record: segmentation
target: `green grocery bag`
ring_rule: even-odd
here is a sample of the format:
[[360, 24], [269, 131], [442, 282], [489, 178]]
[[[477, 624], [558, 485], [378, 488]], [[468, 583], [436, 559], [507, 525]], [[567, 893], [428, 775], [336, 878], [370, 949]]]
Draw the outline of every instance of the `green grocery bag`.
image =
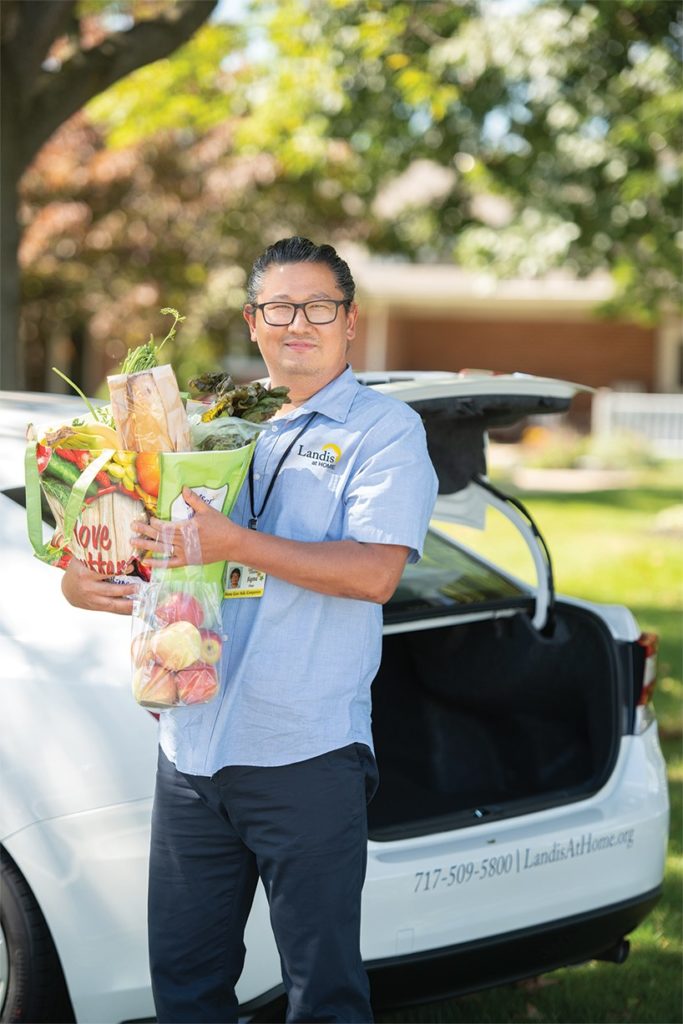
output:
[[[206, 502], [226, 515], [230, 513], [245, 478], [252, 455], [258, 430], [254, 430], [252, 438], [238, 448], [212, 451], [140, 453], [108, 449], [87, 451], [53, 448], [34, 442], [28, 444], [25, 456], [26, 500], [28, 535], [36, 556], [47, 563], [64, 567], [70, 557], [77, 557], [94, 572], [114, 576], [128, 574], [136, 569], [136, 553], [130, 543], [133, 521], [154, 514], [166, 520], [185, 520], [190, 512], [182, 497], [182, 487], [187, 486], [195, 490]], [[202, 566], [203, 579], [221, 588], [225, 562]], [[42, 502], [44, 498], [55, 519], [56, 529], [50, 541], [44, 541]], [[187, 569], [159, 569], [182, 581]], [[150, 479], [150, 460], [158, 460], [157, 480]]]
[[[205, 503], [226, 515], [231, 512], [246, 476], [256, 442], [255, 438], [246, 445], [236, 449], [205, 452], [159, 452], [160, 466], [160, 481], [157, 518], [171, 521], [185, 521], [194, 514], [184, 501], [182, 494], [183, 487], [190, 487]], [[224, 581], [225, 561], [203, 565], [201, 574], [204, 581], [216, 585], [222, 596]], [[189, 566], [181, 568], [157, 570], [175, 580], [196, 579], [197, 566]]]

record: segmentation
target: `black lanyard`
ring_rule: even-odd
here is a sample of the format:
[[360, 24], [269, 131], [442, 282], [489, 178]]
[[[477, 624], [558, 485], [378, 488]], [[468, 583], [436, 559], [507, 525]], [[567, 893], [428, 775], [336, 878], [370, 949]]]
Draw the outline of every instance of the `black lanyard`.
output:
[[260, 510], [256, 512], [254, 500], [254, 487], [253, 480], [254, 476], [253, 463], [253, 457], [250, 462], [248, 472], [248, 480], [251, 516], [247, 527], [256, 531], [258, 522], [266, 507], [276, 480], [287, 457], [296, 443], [306, 430], [318, 412], [313, 412], [305, 421], [302, 427], [297, 433], [285, 450], [278, 463], [267, 489]]

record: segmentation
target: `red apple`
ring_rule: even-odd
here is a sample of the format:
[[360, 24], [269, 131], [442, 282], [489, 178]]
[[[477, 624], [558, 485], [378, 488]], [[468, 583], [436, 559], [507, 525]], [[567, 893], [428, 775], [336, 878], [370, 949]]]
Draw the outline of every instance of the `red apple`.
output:
[[198, 627], [203, 623], [204, 613], [202, 606], [196, 598], [189, 594], [180, 591], [174, 593], [156, 609], [156, 616], [162, 622], [167, 624], [179, 621], [187, 621]]
[[137, 701], [144, 707], [157, 708], [166, 708], [175, 706], [178, 702], [178, 695], [175, 675], [157, 663], [138, 668], [133, 677], [133, 693]]
[[220, 635], [212, 630], [200, 629], [201, 643], [201, 650], [200, 657], [203, 662], [212, 665], [217, 663], [221, 657], [222, 647], [222, 639]]
[[188, 621], [181, 620], [172, 623], [153, 633], [151, 638], [150, 649], [155, 659], [167, 669], [174, 671], [179, 671], [199, 660], [201, 651], [201, 637], [198, 629]]
[[182, 703], [187, 705], [207, 702], [215, 696], [218, 690], [218, 680], [215, 667], [199, 662], [198, 663], [181, 671], [176, 674], [176, 679], [179, 699]]

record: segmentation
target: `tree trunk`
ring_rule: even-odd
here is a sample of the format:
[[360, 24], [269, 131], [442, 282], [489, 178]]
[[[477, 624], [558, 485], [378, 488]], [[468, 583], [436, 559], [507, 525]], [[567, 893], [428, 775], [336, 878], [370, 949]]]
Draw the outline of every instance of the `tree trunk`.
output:
[[129, 31], [113, 33], [98, 46], [79, 50], [63, 64], [58, 73], [46, 70], [42, 63], [53, 41], [65, 32], [74, 20], [75, 0], [0, 0], [2, 59], [0, 63], [0, 149], [3, 158], [0, 173], [0, 389], [25, 390], [27, 369], [19, 338], [20, 282], [18, 259], [20, 228], [18, 221], [18, 186], [22, 174], [52, 133], [91, 98], [141, 66], [165, 57], [187, 41], [210, 15], [219, 0], [183, 0], [170, 5], [165, 15], [136, 23]]
[[0, 390], [23, 390], [25, 386], [25, 366], [19, 344], [19, 306], [20, 278], [17, 255], [19, 235], [15, 212], [16, 204], [16, 184], [7, 180], [6, 173], [2, 181], [2, 224], [0, 257], [2, 270], [0, 293]]
[[25, 388], [25, 368], [18, 340], [19, 329], [20, 277], [18, 262], [19, 229], [17, 188], [20, 175], [16, 133], [19, 123], [16, 114], [16, 98], [3, 70], [0, 97], [0, 151], [2, 155], [2, 166], [0, 176], [0, 390], [21, 390]]

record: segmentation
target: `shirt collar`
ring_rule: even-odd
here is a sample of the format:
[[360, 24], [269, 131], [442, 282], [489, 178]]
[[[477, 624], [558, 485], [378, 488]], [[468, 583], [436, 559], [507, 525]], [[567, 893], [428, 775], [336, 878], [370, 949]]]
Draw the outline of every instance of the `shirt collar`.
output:
[[356, 379], [350, 366], [347, 364], [346, 369], [337, 377], [306, 400], [303, 404], [283, 418], [289, 418], [294, 419], [300, 415], [315, 412], [342, 423], [346, 421], [353, 401], [361, 385]]

